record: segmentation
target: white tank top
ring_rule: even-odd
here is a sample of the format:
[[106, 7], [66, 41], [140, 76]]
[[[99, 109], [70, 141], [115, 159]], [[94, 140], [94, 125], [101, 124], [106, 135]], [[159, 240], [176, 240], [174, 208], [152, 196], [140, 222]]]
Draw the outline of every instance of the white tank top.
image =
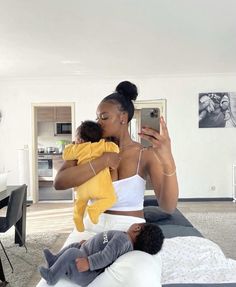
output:
[[142, 210], [143, 208], [144, 195], [146, 184], [146, 180], [145, 180], [138, 174], [139, 170], [140, 162], [143, 149], [140, 150], [140, 151], [136, 174], [130, 177], [119, 180], [113, 182], [113, 184], [117, 198], [117, 202], [108, 210], [121, 211], [127, 211]]

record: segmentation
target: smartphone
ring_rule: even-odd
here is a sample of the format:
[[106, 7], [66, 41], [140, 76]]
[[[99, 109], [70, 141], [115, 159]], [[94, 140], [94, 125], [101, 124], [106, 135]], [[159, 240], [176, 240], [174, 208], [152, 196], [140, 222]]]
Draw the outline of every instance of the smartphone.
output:
[[[153, 129], [160, 133], [160, 109], [158, 108], [142, 108], [141, 111], [141, 128], [144, 127], [148, 127]], [[146, 147], [151, 146], [151, 143], [143, 139], [141, 139], [141, 143]]]

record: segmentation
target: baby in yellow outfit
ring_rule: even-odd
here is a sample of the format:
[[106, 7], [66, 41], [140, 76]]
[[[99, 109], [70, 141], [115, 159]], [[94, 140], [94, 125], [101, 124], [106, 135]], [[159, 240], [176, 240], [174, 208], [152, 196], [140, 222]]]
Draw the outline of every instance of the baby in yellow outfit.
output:
[[[109, 168], [106, 168], [96, 174], [91, 163], [90, 162], [90, 167], [94, 173], [94, 177], [90, 178], [87, 182], [75, 188], [76, 194], [76, 200], [74, 206], [74, 221], [78, 231], [84, 231], [83, 219], [86, 208], [91, 221], [95, 224], [98, 223], [99, 215], [106, 210], [113, 206], [116, 201], [116, 196], [113, 185]], [[106, 142], [102, 137], [102, 128], [98, 123], [91, 121], [85, 121], [76, 129], [76, 140], [75, 144], [70, 144], [66, 146], [63, 152], [63, 160], [77, 160], [78, 165], [89, 162], [94, 159], [101, 156], [105, 152], [115, 152], [119, 153], [119, 148], [114, 142]], [[87, 205], [89, 200], [91, 200], [91, 204]]]

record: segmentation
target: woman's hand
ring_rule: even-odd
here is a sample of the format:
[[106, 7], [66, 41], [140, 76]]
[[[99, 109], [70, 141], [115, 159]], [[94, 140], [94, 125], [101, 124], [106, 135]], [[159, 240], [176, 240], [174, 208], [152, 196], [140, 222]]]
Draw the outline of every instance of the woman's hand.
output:
[[142, 128], [141, 133], [139, 133], [140, 137], [150, 142], [151, 142], [153, 150], [157, 156], [157, 157], [161, 164], [165, 165], [170, 163], [170, 159], [171, 161], [173, 160], [171, 150], [171, 141], [169, 136], [167, 126], [162, 116], [160, 119], [160, 133], [157, 131], [153, 129], [146, 127]]
[[143, 139], [147, 140], [152, 143], [149, 154], [149, 164], [147, 167], [151, 180], [158, 202], [159, 206], [166, 212], [171, 214], [175, 209], [177, 204], [178, 196], [178, 184], [176, 175], [176, 171], [175, 162], [171, 150], [171, 143], [166, 124], [162, 116], [160, 122], [160, 133], [153, 129], [147, 128], [142, 129], [142, 133], [140, 135]]
[[79, 272], [84, 272], [89, 270], [89, 263], [87, 258], [80, 258], [80, 257], [76, 259], [76, 266]]
[[113, 170], [117, 169], [119, 165], [121, 158], [119, 153], [113, 152], [104, 152], [102, 156], [106, 164], [106, 166]]

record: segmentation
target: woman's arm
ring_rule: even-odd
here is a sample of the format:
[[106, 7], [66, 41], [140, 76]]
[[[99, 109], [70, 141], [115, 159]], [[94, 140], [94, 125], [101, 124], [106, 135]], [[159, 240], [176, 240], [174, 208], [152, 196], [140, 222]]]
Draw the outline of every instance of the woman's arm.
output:
[[102, 156], [87, 163], [79, 165], [77, 165], [77, 161], [65, 161], [55, 177], [54, 184], [55, 189], [62, 190], [74, 187], [79, 186], [91, 178], [97, 174], [103, 169], [107, 167], [114, 169], [118, 167], [120, 159], [119, 154], [115, 153], [105, 152]]
[[147, 162], [146, 166], [152, 182], [153, 186], [158, 202], [159, 206], [165, 211], [169, 213], [173, 213], [177, 205], [178, 197], [179, 192], [177, 179], [176, 174], [176, 168], [173, 156], [171, 150], [171, 143], [166, 125], [163, 118], [161, 118], [161, 130], [160, 134], [156, 131], [148, 128], [142, 129], [141, 137], [151, 142], [153, 147], [147, 151]]
[[167, 213], [173, 213], [177, 205], [179, 191], [178, 188], [177, 175], [176, 177], [174, 158], [170, 159], [169, 163], [163, 166], [156, 157], [156, 154], [152, 154], [155, 152], [150, 150], [149, 153], [151, 154], [150, 157], [148, 171], [153, 187], [156, 196], [158, 201], [159, 206]]

